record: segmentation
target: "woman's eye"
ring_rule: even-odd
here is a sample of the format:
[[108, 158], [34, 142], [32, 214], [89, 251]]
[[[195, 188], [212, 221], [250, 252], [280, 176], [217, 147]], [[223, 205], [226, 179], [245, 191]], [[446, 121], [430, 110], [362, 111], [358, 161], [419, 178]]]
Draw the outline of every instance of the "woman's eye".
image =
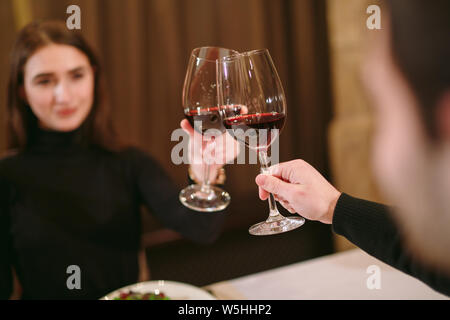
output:
[[80, 73], [76, 74], [74, 74], [73, 77], [73, 79], [81, 79], [84, 75]]
[[39, 85], [45, 85], [50, 84], [51, 81], [48, 79], [42, 79], [44, 80], [40, 80], [36, 83]]

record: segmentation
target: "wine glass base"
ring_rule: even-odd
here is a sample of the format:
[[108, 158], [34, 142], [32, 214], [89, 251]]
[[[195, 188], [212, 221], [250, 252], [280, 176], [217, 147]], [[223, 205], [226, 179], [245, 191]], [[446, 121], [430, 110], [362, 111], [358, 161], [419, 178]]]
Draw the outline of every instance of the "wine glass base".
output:
[[282, 233], [290, 231], [295, 229], [301, 226], [305, 223], [305, 219], [299, 216], [295, 217], [284, 218], [276, 221], [268, 222], [266, 221], [258, 223], [254, 225], [249, 228], [249, 233], [253, 235], [270, 235]]
[[224, 209], [229, 205], [231, 198], [227, 192], [220, 188], [213, 186], [209, 186], [209, 192], [202, 191], [200, 185], [190, 185], [181, 191], [179, 195], [180, 202], [185, 206], [193, 210], [203, 212], [213, 212], [220, 211]]

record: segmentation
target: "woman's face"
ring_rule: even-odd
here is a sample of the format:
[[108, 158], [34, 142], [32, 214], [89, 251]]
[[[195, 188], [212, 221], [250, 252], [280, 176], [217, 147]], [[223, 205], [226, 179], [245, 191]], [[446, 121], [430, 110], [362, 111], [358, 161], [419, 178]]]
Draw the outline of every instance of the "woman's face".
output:
[[81, 51], [71, 45], [51, 44], [37, 50], [27, 61], [24, 67], [24, 92], [25, 98], [39, 122], [40, 127], [47, 130], [62, 131], [71, 131], [77, 129], [87, 117], [92, 107], [94, 95], [94, 72], [86, 55]]

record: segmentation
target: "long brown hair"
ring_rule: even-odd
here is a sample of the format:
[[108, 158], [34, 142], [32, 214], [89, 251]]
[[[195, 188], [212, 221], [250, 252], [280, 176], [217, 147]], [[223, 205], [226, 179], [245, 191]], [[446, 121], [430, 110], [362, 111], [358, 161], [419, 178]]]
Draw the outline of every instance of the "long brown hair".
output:
[[99, 62], [96, 56], [79, 31], [75, 30], [68, 30], [64, 22], [56, 21], [35, 21], [24, 27], [19, 33], [12, 50], [8, 88], [7, 109], [7, 148], [19, 151], [25, 150], [29, 144], [38, 124], [37, 118], [21, 94], [24, 83], [24, 66], [31, 55], [44, 46], [51, 44], [63, 44], [72, 46], [78, 49], [87, 56], [94, 71], [94, 96], [92, 108], [87, 118], [81, 126], [83, 141], [89, 145], [95, 145], [110, 151], [118, 151], [123, 148], [112, 122], [103, 91], [104, 86]]

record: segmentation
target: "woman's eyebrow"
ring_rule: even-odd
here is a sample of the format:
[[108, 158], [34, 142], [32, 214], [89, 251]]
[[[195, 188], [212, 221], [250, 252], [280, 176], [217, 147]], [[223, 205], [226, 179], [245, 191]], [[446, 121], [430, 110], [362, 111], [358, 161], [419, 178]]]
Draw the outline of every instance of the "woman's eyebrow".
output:
[[[39, 78], [44, 77], [52, 76], [55, 74], [52, 72], [44, 72], [36, 75], [32, 78], [32, 81], [34, 81]], [[83, 66], [78, 66], [66, 72], [69, 73], [75, 73], [81, 71], [82, 71], [87, 67]]]
[[75, 73], [81, 71], [82, 71], [87, 67], [83, 66], [79, 66], [77, 67], [72, 69], [67, 72], [70, 73]]
[[39, 78], [44, 77], [52, 76], [54, 74], [51, 72], [43, 72], [45, 73], [40, 73], [36, 75], [32, 78], [32, 82], [33, 81]]

